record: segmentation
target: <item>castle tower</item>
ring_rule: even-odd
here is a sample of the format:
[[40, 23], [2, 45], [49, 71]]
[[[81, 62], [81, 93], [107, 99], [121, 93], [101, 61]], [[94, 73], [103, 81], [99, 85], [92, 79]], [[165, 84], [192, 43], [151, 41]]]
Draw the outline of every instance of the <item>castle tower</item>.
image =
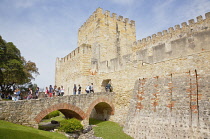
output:
[[130, 22], [128, 18], [125, 18], [125, 20], [122, 16], [116, 17], [118, 16], [114, 13], [113, 12], [111, 17], [109, 11], [102, 12], [104, 11], [100, 8], [98, 8], [81, 27], [78, 32], [78, 47], [82, 46], [83, 44], [87, 44], [91, 46], [92, 50], [92, 59], [91, 57], [92, 64], [92, 68], [99, 69], [97, 68], [101, 69], [102, 65], [100, 64], [106, 64], [106, 67], [108, 67], [110, 63], [110, 60], [113, 59], [117, 58], [118, 60], [118, 64], [122, 63], [121, 62], [121, 56], [127, 54], [132, 51], [131, 50], [131, 46], [134, 41], [136, 41], [136, 37], [135, 22], [131, 20]]

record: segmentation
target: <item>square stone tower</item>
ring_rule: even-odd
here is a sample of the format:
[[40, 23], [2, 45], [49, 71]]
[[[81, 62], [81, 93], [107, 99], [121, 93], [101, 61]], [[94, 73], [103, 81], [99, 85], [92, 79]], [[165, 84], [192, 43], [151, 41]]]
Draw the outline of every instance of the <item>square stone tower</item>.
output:
[[109, 11], [102, 12], [104, 11], [100, 8], [98, 8], [81, 27], [78, 32], [78, 47], [82, 46], [83, 44], [87, 44], [91, 46], [92, 51], [91, 64], [92, 69], [100, 72], [100, 69], [107, 68], [110, 64], [110, 60], [113, 59], [117, 59], [114, 64], [120, 64], [121, 62], [121, 56], [124, 55], [129, 54], [131, 51], [131, 46], [136, 39], [136, 36], [135, 23], [132, 19], [130, 22], [128, 18], [125, 18], [124, 20], [123, 16], [118, 16], [114, 13], [113, 12], [111, 17]]
[[[95, 76], [91, 75], [101, 74], [99, 73], [114, 71], [119, 70], [122, 64], [122, 56], [126, 55], [131, 53], [132, 44], [136, 41], [136, 37], [135, 22], [131, 20], [130, 22], [128, 18], [124, 19], [122, 16], [118, 16], [113, 12], [111, 16], [109, 11], [104, 12], [101, 8], [97, 8], [93, 13], [82, 26], [78, 29], [78, 47], [73, 51], [63, 58], [57, 58], [56, 62], [56, 66], [55, 83], [58, 86], [63, 85], [66, 89], [67, 94], [72, 94], [72, 88], [73, 84], [79, 84], [84, 87], [90, 82], [92, 82], [95, 84], [100, 84], [95, 80]], [[100, 87], [100, 85], [97, 86]]]

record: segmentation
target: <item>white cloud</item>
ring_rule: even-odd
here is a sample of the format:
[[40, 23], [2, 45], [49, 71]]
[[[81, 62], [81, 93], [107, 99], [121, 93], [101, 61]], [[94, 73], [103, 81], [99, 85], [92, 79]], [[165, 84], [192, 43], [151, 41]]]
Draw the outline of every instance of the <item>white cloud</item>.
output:
[[210, 0], [191, 0], [191, 2], [186, 5], [182, 6], [181, 6], [178, 8], [179, 12], [178, 14], [177, 12], [177, 16], [179, 14], [183, 17], [181, 18], [187, 19], [191, 19], [197, 17], [197, 16], [205, 14], [206, 12], [210, 12]]
[[154, 2], [153, 6], [150, 7], [150, 13], [145, 15], [145, 16], [149, 17], [144, 21], [140, 21], [143, 22], [140, 27], [136, 28], [141, 31], [141, 33], [137, 32], [138, 36], [141, 38], [149, 36], [158, 32], [162, 32], [164, 30], [168, 30], [169, 27], [173, 27], [178, 24], [180, 25], [183, 22], [188, 22], [188, 20], [193, 19], [200, 15], [204, 15], [205, 13], [210, 11], [210, 1], [208, 0], [188, 0], [184, 1], [178, 0], [171, 0], [165, 1], [161, 0], [161, 1]]
[[15, 0], [14, 3], [15, 7], [18, 8], [29, 8], [35, 5], [40, 2], [42, 1], [40, 0]]
[[[122, 5], [129, 5], [133, 4], [135, 0], [109, 0], [112, 2]], [[139, 1], [140, 1], [141, 0], [139, 0]]]

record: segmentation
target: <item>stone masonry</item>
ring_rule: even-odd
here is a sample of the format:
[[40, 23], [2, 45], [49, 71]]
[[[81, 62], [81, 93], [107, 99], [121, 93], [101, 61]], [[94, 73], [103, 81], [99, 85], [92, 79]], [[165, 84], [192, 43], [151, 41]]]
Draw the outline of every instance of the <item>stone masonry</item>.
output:
[[205, 18], [198, 16], [196, 20], [190, 19], [188, 23], [184, 22], [180, 25], [175, 26], [141, 40], [136, 40], [135, 21], [112, 14], [108, 11], [104, 11], [99, 7], [81, 27], [78, 32], [78, 47], [72, 52], [64, 58], [57, 58], [56, 63], [56, 85], [65, 87], [67, 93], [72, 94], [73, 84], [80, 84], [83, 88], [83, 93], [86, 85], [93, 83], [96, 91], [103, 91], [106, 84], [110, 81], [116, 94], [113, 103], [115, 107], [115, 115], [110, 118], [110, 120], [117, 122], [124, 126], [124, 131], [136, 139], [141, 138], [206, 138], [210, 137], [210, 84], [210, 13], [205, 13]]
[[[113, 92], [107, 93], [109, 92], [103, 92], [99, 93], [96, 93], [76, 95], [57, 97], [46, 98], [16, 101], [1, 101], [0, 104], [0, 120], [4, 120], [18, 124], [34, 127], [38, 128], [38, 123], [48, 114], [53, 111], [58, 110], [64, 114], [66, 118], [72, 118], [74, 117], [82, 121], [83, 125], [86, 126], [89, 124], [89, 117], [91, 117], [91, 115], [95, 118], [102, 120], [109, 119], [114, 113], [115, 109], [113, 103], [114, 94]], [[93, 113], [96, 111], [98, 113]]]

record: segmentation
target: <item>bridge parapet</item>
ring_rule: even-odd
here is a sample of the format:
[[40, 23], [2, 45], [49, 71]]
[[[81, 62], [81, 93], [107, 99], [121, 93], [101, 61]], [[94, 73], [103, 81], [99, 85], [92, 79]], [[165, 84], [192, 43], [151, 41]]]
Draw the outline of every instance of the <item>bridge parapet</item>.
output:
[[[70, 118], [74, 117], [81, 120], [86, 120], [86, 125], [88, 121], [91, 113], [95, 106], [100, 103], [100, 104], [104, 103], [108, 105], [111, 109], [110, 111], [110, 115], [114, 115], [114, 106], [113, 104], [115, 92], [99, 92], [97, 93], [83, 94], [58, 97], [47, 98], [35, 99], [28, 100], [12, 101], [1, 101], [0, 104], [0, 120], [4, 120], [15, 123], [23, 125], [25, 125], [33, 127], [37, 127], [39, 122], [48, 114], [53, 111], [58, 110], [62, 112], [66, 117]], [[107, 108], [102, 105], [98, 105], [103, 109]]]

